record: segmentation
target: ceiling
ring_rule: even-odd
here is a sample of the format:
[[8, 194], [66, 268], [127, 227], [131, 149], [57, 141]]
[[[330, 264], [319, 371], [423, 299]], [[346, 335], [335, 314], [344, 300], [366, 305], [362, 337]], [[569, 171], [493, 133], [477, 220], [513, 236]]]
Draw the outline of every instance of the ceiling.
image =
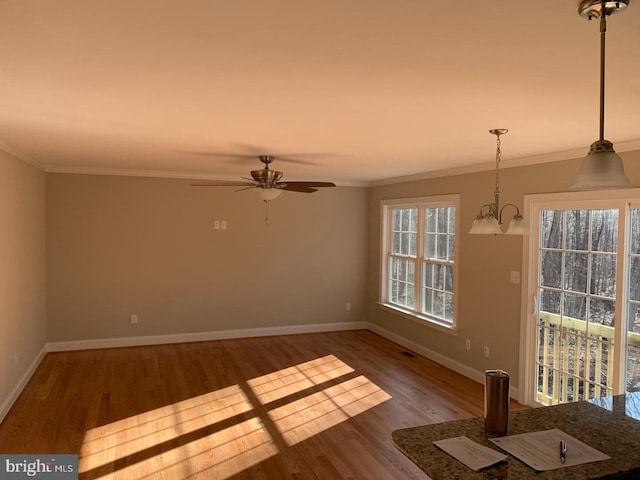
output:
[[[523, 159], [544, 161], [583, 156], [598, 135], [599, 42], [598, 23], [585, 21], [577, 14], [577, 0], [482, 2], [475, 0], [440, 2], [420, 0], [271, 0], [114, 0], [0, 0], [0, 148], [53, 172], [105, 173], [193, 178], [235, 179], [262, 165], [257, 159], [236, 156], [268, 154], [300, 160], [273, 164], [290, 180], [329, 180], [344, 185], [370, 185], [392, 178], [491, 166], [495, 156], [495, 138], [487, 133], [490, 128], [508, 128], [511, 132], [502, 139], [503, 165]], [[619, 152], [640, 147], [640, 4], [631, 3], [628, 9], [608, 20], [606, 134]]]

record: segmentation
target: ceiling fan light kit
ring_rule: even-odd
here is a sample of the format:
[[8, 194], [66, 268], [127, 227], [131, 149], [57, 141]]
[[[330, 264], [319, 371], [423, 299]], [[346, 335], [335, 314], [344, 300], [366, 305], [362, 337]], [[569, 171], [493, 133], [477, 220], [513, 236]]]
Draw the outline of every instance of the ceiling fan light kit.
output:
[[276, 188], [257, 188], [253, 190], [255, 192], [259, 199], [263, 200], [264, 202], [268, 202], [275, 199], [280, 196], [283, 190]]
[[600, 26], [600, 98], [599, 139], [591, 145], [589, 153], [582, 161], [578, 176], [570, 190], [592, 190], [616, 188], [628, 188], [633, 186], [626, 175], [622, 159], [615, 152], [612, 143], [604, 138], [604, 110], [605, 88], [605, 51], [606, 29], [606, 18], [614, 13], [621, 12], [628, 6], [630, 0], [609, 1], [603, 0], [582, 0], [579, 5], [578, 11], [581, 16], [589, 20], [598, 19]]

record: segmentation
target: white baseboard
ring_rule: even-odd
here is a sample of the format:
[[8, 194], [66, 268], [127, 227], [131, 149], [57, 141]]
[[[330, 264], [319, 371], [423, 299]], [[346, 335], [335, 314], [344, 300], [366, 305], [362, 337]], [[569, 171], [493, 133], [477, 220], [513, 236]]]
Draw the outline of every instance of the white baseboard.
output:
[[[485, 372], [477, 370], [423, 346], [387, 330], [373, 323], [368, 323], [368, 329], [373, 332], [393, 342], [405, 347], [458, 373], [479, 383], [484, 384], [485, 378]], [[510, 386], [510, 398], [519, 399], [519, 392], [517, 387]]]
[[47, 347], [45, 344], [43, 347], [19, 381], [11, 393], [0, 406], [0, 423], [1, 423], [26, 385], [29, 381], [42, 360], [47, 352]]
[[230, 330], [164, 335], [143, 336], [119, 338], [97, 339], [62, 342], [51, 342], [47, 344], [47, 351], [54, 352], [106, 348], [181, 343], [242, 338], [311, 333], [318, 333], [335, 331], [356, 330], [367, 329], [367, 322], [346, 322], [339, 323], [300, 325]]
[[[485, 374], [448, 357], [398, 335], [372, 323], [364, 322], [345, 322], [343, 323], [317, 324], [230, 330], [167, 335], [160, 335], [58, 342], [51, 342], [46, 344], [37, 356], [9, 396], [0, 407], [0, 422], [2, 421], [44, 357], [47, 352], [57, 352], [79, 350], [178, 343], [255, 337], [339, 331], [368, 329], [375, 333], [438, 363], [462, 375], [480, 383], [484, 383]], [[512, 398], [519, 398], [518, 389], [512, 386], [510, 393]]]

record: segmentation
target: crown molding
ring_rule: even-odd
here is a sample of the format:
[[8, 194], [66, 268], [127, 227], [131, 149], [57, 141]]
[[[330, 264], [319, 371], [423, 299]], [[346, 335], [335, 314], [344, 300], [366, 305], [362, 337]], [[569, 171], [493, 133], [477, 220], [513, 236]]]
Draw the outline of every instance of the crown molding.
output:
[[[48, 173], [79, 174], [90, 175], [120, 176], [137, 177], [162, 178], [211, 181], [237, 181], [240, 176], [220, 175], [210, 174], [205, 173], [150, 170], [115, 169], [105, 168], [89, 168], [79, 167], [57, 166], [47, 166], [44, 170]], [[369, 187], [368, 182], [348, 181], [340, 181], [335, 182], [337, 186], [354, 187]], [[296, 178], [290, 178], [289, 181], [296, 181]]]
[[46, 168], [44, 165], [17, 148], [10, 144], [0, 140], [0, 150], [1, 150], [14, 157], [39, 169], [46, 172]]
[[[486, 163], [478, 164], [421, 173], [412, 175], [396, 177], [369, 182], [369, 187], [381, 186], [437, 178], [495, 170], [495, 162], [488, 162]], [[588, 147], [583, 148], [568, 150], [513, 159], [501, 162], [500, 169], [511, 168], [582, 158], [588, 153]], [[617, 153], [640, 150], [640, 139], [616, 143], [615, 148]]]

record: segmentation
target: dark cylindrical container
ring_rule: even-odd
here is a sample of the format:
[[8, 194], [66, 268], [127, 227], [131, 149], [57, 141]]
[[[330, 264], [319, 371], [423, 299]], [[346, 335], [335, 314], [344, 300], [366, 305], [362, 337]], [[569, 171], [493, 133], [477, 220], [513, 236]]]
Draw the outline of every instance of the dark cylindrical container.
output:
[[485, 374], [484, 407], [485, 429], [488, 433], [506, 434], [508, 429], [509, 397], [509, 374], [500, 370], [487, 370]]

